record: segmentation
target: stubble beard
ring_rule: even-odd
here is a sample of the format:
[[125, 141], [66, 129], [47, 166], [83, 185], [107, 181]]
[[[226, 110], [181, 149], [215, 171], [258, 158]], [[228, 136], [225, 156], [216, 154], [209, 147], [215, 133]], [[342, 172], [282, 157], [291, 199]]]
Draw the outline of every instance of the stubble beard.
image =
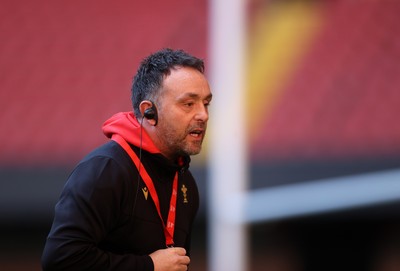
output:
[[175, 130], [171, 130], [171, 128], [167, 129], [163, 128], [163, 134], [159, 134], [160, 139], [163, 144], [171, 154], [173, 156], [177, 157], [187, 155], [192, 156], [190, 155], [195, 155], [199, 154], [202, 148], [202, 144], [204, 139], [204, 134], [200, 141], [198, 140], [189, 142], [188, 140], [189, 132], [191, 128], [186, 129], [183, 134], [180, 134]]

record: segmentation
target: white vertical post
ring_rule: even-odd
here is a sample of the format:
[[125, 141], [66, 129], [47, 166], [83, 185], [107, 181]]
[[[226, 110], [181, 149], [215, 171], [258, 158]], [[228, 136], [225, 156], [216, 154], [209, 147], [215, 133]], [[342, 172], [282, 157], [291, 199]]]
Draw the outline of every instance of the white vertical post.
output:
[[210, 124], [208, 132], [210, 142], [209, 151], [210, 156], [208, 167], [210, 171], [208, 188], [209, 204], [209, 271], [242, 271], [246, 269], [247, 238], [245, 226], [232, 217], [240, 217], [244, 206], [239, 202], [230, 202], [233, 195], [241, 192], [245, 189], [247, 176], [247, 159], [245, 142], [246, 142], [244, 82], [245, 72], [244, 68], [245, 64], [245, 0], [212, 0], [210, 4], [210, 58], [209, 73], [211, 88], [213, 92], [213, 100], [210, 115]]

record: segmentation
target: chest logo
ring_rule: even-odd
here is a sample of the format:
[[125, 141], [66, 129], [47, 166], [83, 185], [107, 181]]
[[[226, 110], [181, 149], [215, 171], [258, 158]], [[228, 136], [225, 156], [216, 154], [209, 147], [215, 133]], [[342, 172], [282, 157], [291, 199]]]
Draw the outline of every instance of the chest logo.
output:
[[142, 191], [144, 195], [146, 201], [148, 197], [148, 191], [147, 187], [143, 187], [145, 188], [142, 188]]
[[188, 203], [187, 196], [187, 190], [188, 190], [184, 184], [183, 184], [181, 188], [182, 194], [183, 192], [183, 197], [184, 199], [183, 198], [183, 203]]

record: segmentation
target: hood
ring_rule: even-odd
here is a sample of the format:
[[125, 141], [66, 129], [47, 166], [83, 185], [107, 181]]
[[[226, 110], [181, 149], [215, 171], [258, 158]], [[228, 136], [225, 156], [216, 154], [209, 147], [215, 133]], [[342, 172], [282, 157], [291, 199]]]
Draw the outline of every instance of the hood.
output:
[[141, 146], [143, 150], [145, 150], [151, 153], [160, 153], [160, 152], [144, 129], [143, 129], [138, 121], [132, 112], [121, 112], [114, 115], [110, 118], [104, 123], [102, 128], [103, 132], [108, 138], [112, 138], [113, 135], [116, 134], [120, 135], [124, 140], [133, 145], [139, 147]]

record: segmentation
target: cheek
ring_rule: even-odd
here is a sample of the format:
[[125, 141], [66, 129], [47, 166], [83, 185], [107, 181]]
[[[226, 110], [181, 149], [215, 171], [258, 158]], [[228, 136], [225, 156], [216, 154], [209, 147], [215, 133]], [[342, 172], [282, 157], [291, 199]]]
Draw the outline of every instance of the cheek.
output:
[[166, 128], [172, 129], [178, 131], [186, 131], [186, 130], [190, 123], [190, 117], [188, 114], [182, 113], [179, 114], [173, 111], [168, 111], [170, 112], [164, 112], [163, 116], [159, 115], [159, 121], [161, 120], [166, 124]]
[[176, 138], [181, 138], [186, 137], [188, 129], [189, 129], [193, 120], [193, 114], [185, 112], [172, 106], [169, 108], [163, 108], [163, 110], [159, 112], [159, 124], [163, 123], [164, 132], [168, 133], [170, 135], [174, 134]]
[[160, 121], [160, 118], [159, 121], [160, 127], [159, 127], [163, 132], [164, 135], [170, 138], [181, 138], [186, 136], [186, 132], [187, 128], [186, 122], [181, 118], [176, 117], [174, 118], [167, 118]]

